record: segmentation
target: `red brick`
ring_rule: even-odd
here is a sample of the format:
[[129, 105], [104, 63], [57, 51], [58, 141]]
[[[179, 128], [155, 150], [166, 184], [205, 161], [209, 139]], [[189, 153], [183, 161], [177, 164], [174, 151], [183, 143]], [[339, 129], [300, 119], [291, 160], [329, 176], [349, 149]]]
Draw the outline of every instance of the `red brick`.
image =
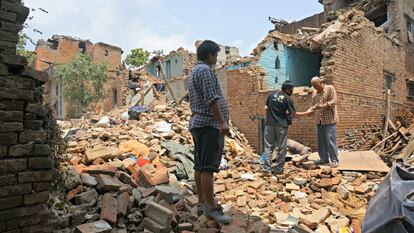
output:
[[117, 197], [117, 206], [118, 208], [117, 213], [118, 217], [125, 217], [127, 213], [129, 201], [129, 194], [126, 192], [125, 192], [121, 194]]
[[106, 221], [112, 225], [115, 225], [117, 220], [117, 210], [118, 212], [117, 204], [117, 200], [108, 193], [105, 193], [102, 199], [102, 203], [101, 214], [100, 219]]

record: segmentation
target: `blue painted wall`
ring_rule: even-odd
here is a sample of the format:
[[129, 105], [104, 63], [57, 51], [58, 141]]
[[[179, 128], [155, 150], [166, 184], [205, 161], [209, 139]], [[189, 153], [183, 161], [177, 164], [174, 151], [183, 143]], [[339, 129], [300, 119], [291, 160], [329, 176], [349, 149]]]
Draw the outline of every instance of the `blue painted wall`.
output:
[[[319, 76], [320, 64], [323, 56], [319, 53], [312, 53], [304, 49], [285, 47], [282, 43], [277, 43], [277, 50], [272, 42], [266, 45], [266, 49], [261, 54], [258, 63], [260, 65], [266, 70], [268, 77], [268, 85], [269, 89], [275, 89], [280, 88], [283, 82], [290, 79], [296, 86], [310, 86], [310, 79], [314, 76]], [[277, 57], [279, 61], [278, 68], [276, 68], [276, 61]]]
[[[287, 56], [285, 48], [282, 44], [278, 43], [277, 46], [277, 51], [275, 48], [273, 43], [266, 44], [266, 49], [262, 52], [258, 62], [259, 65], [263, 66], [267, 73], [268, 77], [268, 85], [269, 89], [275, 89], [280, 87], [284, 81], [288, 79], [287, 64]], [[278, 56], [280, 63], [280, 69], [275, 69], [275, 61]]]
[[[171, 76], [166, 78], [177, 77], [184, 75], [183, 68], [183, 61], [181, 55], [175, 54], [175, 55], [168, 56], [162, 61], [163, 69], [167, 76], [167, 61], [170, 61], [171, 65]], [[146, 67], [146, 71], [152, 75], [155, 76], [157, 75], [157, 70], [156, 68], [159, 64], [158, 60], [157, 62], [150, 64]]]
[[322, 56], [320, 53], [312, 53], [304, 49], [287, 47], [286, 49], [288, 56], [287, 63], [289, 80], [293, 82], [295, 86], [311, 86], [310, 80], [315, 76], [319, 76], [320, 72], [320, 67]]

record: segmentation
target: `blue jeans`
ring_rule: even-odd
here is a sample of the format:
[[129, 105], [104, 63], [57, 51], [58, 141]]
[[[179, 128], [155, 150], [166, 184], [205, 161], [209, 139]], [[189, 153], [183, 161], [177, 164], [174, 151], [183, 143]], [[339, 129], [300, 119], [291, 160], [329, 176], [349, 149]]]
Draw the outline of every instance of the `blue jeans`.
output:
[[338, 162], [338, 149], [336, 139], [336, 124], [332, 124], [322, 125], [318, 124], [320, 125], [317, 125], [318, 147], [318, 151], [320, 158], [321, 161], [326, 162]]
[[264, 136], [264, 154], [263, 152], [264, 159], [264, 163], [262, 169], [267, 172], [271, 172], [272, 160], [272, 155], [276, 146], [278, 148], [278, 152], [277, 163], [272, 172], [282, 172], [284, 167], [286, 154], [287, 152], [287, 148], [288, 128], [284, 127], [276, 126], [266, 126]]

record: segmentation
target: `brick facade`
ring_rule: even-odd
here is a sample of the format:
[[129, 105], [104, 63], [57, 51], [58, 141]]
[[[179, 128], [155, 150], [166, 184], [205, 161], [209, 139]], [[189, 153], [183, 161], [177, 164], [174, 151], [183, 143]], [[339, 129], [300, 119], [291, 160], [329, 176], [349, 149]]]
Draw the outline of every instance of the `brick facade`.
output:
[[[42, 103], [42, 86], [45, 77], [26, 67], [27, 62], [24, 57], [16, 55], [15, 50], [17, 41], [9, 41], [12, 43], [3, 43], [7, 38], [2, 36], [0, 40], [0, 188], [0, 232], [43, 232], [52, 232], [52, 225], [49, 221], [47, 208], [45, 204], [49, 197], [49, 188], [54, 172], [51, 156], [52, 152], [49, 142], [48, 123], [50, 119], [49, 111]], [[28, 15], [29, 9], [23, 6], [20, 0], [1, 0], [0, 5], [0, 34], [7, 32], [16, 36], [19, 31], [13, 30], [21, 27]]]
[[[103, 62], [107, 64], [107, 82], [104, 86], [107, 94], [105, 100], [99, 103], [105, 111], [110, 111], [116, 106], [121, 106], [124, 101], [123, 97], [124, 87], [123, 83], [125, 78], [125, 74], [123, 71], [123, 66], [121, 60], [122, 50], [118, 47], [107, 44], [101, 42], [94, 44], [87, 40], [81, 40], [66, 36], [53, 36], [49, 41], [39, 41], [36, 47], [36, 59], [34, 67], [36, 70], [43, 71], [49, 68], [52, 64], [69, 63], [80, 51], [90, 56], [95, 62], [99, 63]], [[52, 85], [56, 85], [53, 81], [47, 85], [46, 92], [52, 94], [53, 87], [49, 87]], [[65, 109], [67, 109], [68, 105], [65, 100]], [[52, 106], [55, 104], [51, 103], [49, 104]]]

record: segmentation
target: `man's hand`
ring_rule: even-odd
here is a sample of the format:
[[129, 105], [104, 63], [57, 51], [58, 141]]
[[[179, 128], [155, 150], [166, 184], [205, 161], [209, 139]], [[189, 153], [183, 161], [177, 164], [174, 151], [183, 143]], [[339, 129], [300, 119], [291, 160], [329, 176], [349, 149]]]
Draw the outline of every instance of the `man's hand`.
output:
[[328, 108], [329, 107], [328, 104], [324, 103], [326, 104], [322, 104], [317, 106], [318, 108], [319, 109], [323, 109], [321, 110]]
[[229, 136], [230, 134], [230, 132], [228, 124], [224, 122], [223, 122], [219, 124], [219, 129], [220, 133], [221, 133], [226, 136]]

